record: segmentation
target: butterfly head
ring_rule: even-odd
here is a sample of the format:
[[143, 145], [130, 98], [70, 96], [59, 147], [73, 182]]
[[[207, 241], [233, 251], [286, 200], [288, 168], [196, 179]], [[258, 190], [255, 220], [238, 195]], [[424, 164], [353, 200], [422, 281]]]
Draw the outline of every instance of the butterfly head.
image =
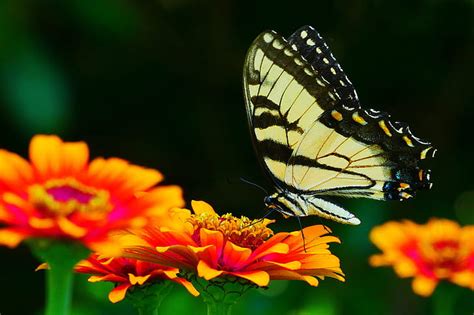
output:
[[267, 209], [277, 211], [286, 217], [291, 216], [299, 215], [298, 206], [295, 202], [290, 199], [286, 193], [279, 192], [271, 195], [264, 198], [264, 202]]

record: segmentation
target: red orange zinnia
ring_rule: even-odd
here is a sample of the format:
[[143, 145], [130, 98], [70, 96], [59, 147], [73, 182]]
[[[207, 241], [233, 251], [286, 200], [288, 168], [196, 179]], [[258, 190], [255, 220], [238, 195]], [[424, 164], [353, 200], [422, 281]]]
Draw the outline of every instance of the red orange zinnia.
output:
[[93, 254], [86, 260], [81, 261], [75, 268], [75, 271], [80, 273], [91, 274], [89, 278], [89, 282], [95, 282], [106, 281], [115, 283], [115, 286], [109, 294], [109, 300], [114, 303], [118, 302], [124, 299], [127, 292], [132, 288], [139, 288], [144, 285], [151, 284], [161, 281], [171, 281], [183, 285], [192, 295], [197, 296], [199, 293], [190, 282], [185, 279], [178, 277], [179, 270], [175, 268], [163, 266], [156, 264], [121, 257], [117, 258], [112, 258], [102, 257], [97, 254]]
[[267, 286], [272, 279], [304, 280], [312, 286], [318, 285], [318, 278], [323, 279], [327, 276], [344, 281], [338, 258], [329, 251], [329, 242], [340, 242], [336, 237], [327, 235], [325, 227], [320, 225], [308, 227], [303, 230], [305, 238], [304, 242], [300, 231], [288, 233], [278, 233], [274, 235], [272, 230], [267, 227], [271, 220], [251, 220], [245, 217], [237, 218], [230, 214], [218, 215], [209, 204], [201, 201], [192, 201], [193, 214], [186, 210], [187, 216], [180, 212], [181, 226], [180, 230], [156, 226], [148, 226], [132, 235], [125, 236], [122, 240], [125, 247], [124, 255], [137, 259], [174, 267], [189, 271], [207, 280], [231, 276], [244, 279], [259, 286]]
[[474, 226], [460, 227], [458, 223], [445, 219], [431, 219], [427, 224], [421, 225], [410, 221], [396, 222], [389, 222], [373, 229], [370, 235], [372, 242], [383, 252], [370, 258], [371, 265], [376, 266], [392, 265], [400, 277], [414, 277], [412, 285], [414, 292], [425, 297], [431, 295], [439, 281], [448, 280], [458, 285], [474, 289]]
[[0, 222], [6, 226], [0, 230], [0, 244], [14, 247], [26, 238], [41, 237], [78, 240], [87, 246], [96, 250], [110, 250], [114, 248], [104, 246], [108, 232], [113, 230], [146, 224], [148, 218], [161, 213], [171, 207], [181, 206], [183, 202], [181, 189], [176, 186], [167, 186], [153, 187], [164, 178], [158, 171], [133, 165], [119, 158], [97, 158], [89, 162], [89, 147], [83, 142], [64, 142], [56, 136], [37, 135], [31, 141], [29, 150], [30, 162], [11, 152], [0, 150]]

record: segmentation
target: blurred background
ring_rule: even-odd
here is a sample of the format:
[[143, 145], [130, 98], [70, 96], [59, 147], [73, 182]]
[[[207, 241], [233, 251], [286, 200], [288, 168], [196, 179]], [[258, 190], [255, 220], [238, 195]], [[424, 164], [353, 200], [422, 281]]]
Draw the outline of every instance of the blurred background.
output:
[[[368, 266], [368, 256], [377, 252], [367, 237], [371, 228], [388, 220], [407, 218], [423, 223], [433, 216], [454, 219], [464, 225], [474, 224], [473, 145], [474, 93], [472, 74], [474, 70], [474, 0], [431, 0], [398, 2], [373, 0], [331, 1], [158, 0], [138, 1], [112, 0], [0, 0], [0, 147], [26, 155], [30, 136], [39, 133], [55, 133], [67, 140], [86, 140], [94, 156], [120, 156], [141, 165], [157, 168], [167, 176], [167, 183], [179, 184], [184, 188], [187, 200], [202, 199], [212, 203], [220, 213], [231, 212], [257, 218], [264, 215], [263, 192], [238, 181], [241, 176], [270, 188], [255, 157], [249, 136], [242, 92], [242, 67], [247, 48], [260, 32], [270, 28], [288, 36], [301, 25], [312, 24], [323, 36], [356, 88], [364, 106], [389, 111], [395, 119], [409, 123], [415, 135], [431, 141], [439, 150], [437, 158], [424, 164], [433, 170], [434, 188], [405, 203], [361, 200], [340, 200], [361, 219], [363, 224], [355, 228], [324, 221], [343, 242], [331, 247], [340, 259], [348, 280], [344, 284], [329, 278], [315, 288], [302, 283], [282, 281], [244, 296], [234, 310], [234, 314], [322, 314], [471, 314], [474, 310], [473, 292], [447, 283], [440, 284], [431, 298], [420, 298], [411, 291], [410, 280], [398, 278], [390, 267], [374, 269]], [[2, 289], [0, 300], [0, 314], [40, 314], [43, 304], [44, 273], [33, 271], [38, 264], [24, 245], [15, 250], [0, 248]], [[83, 276], [76, 280], [75, 314], [134, 314], [126, 301], [113, 305], [106, 298], [110, 284], [88, 284]], [[188, 295], [184, 289], [176, 288], [162, 306], [161, 314], [204, 314], [205, 308], [201, 301]], [[298, 230], [298, 222], [275, 214], [274, 230]], [[305, 226], [322, 222], [317, 217], [302, 220]]]

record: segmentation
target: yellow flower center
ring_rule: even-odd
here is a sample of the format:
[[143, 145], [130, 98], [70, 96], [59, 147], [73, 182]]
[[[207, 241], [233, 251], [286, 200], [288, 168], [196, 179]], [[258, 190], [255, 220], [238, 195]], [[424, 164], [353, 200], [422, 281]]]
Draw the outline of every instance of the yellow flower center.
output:
[[48, 215], [61, 215], [66, 216], [72, 213], [77, 212], [86, 213], [90, 216], [102, 216], [111, 210], [111, 206], [109, 202], [109, 195], [108, 191], [95, 189], [84, 185], [71, 178], [65, 179], [57, 179], [48, 181], [42, 185], [34, 185], [29, 188], [29, 199], [36, 207]]
[[216, 214], [206, 213], [200, 213], [202, 214], [192, 216], [189, 220], [194, 228], [194, 233], [193, 238], [198, 241], [199, 237], [199, 232], [201, 228], [203, 228], [214, 231], [218, 231], [222, 233], [226, 239], [239, 246], [254, 249], [262, 244], [273, 235], [273, 231], [266, 226], [274, 221], [268, 220], [252, 220], [246, 217], [237, 218], [229, 214], [227, 214], [220, 216]]

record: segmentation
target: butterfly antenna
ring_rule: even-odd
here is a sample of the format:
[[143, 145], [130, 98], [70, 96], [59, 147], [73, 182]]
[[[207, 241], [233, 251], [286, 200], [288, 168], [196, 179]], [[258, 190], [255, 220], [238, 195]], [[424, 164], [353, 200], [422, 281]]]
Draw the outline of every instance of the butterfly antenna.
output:
[[277, 209], [273, 208], [269, 210], [268, 210], [265, 215], [261, 218], [257, 220], [256, 220], [245, 227], [249, 227], [256, 224], [261, 222], [270, 215]]
[[246, 179], [242, 177], [240, 177], [240, 180], [245, 183], [253, 186], [258, 188], [264, 192], [264, 193], [268, 195], [268, 191], [266, 189], [259, 185]]
[[300, 228], [301, 234], [303, 241], [303, 246], [305, 253], [306, 251], [305, 237], [304, 235], [303, 228], [300, 217], [298, 216], [295, 217], [297, 218]]

